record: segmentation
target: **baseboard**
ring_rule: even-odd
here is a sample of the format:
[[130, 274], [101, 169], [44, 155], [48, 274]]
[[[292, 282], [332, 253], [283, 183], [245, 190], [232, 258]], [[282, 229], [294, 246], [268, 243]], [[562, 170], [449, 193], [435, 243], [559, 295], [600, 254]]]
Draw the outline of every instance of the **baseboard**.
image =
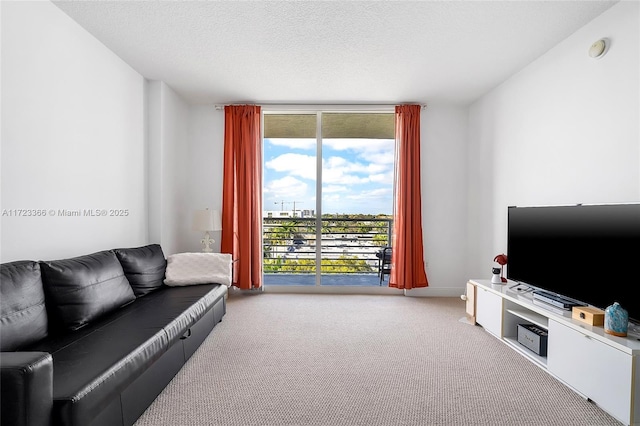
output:
[[401, 296], [403, 291], [394, 288], [390, 288], [386, 285], [380, 286], [298, 286], [290, 285], [284, 286], [270, 285], [263, 288], [265, 293], [295, 293], [318, 294], [360, 294], [383, 295], [392, 295]]
[[409, 290], [405, 290], [405, 295], [409, 297], [454, 297], [459, 298], [466, 290], [464, 285], [459, 287], [434, 287], [418, 288]]
[[372, 286], [295, 286], [288, 285], [286, 286], [276, 286], [273, 285], [264, 287], [263, 292], [268, 293], [296, 293], [319, 294], [361, 294], [384, 295], [396, 295], [414, 297], [454, 297], [459, 298], [461, 294], [465, 294], [465, 287], [431, 287], [406, 290], [391, 288], [386, 285], [378, 287]]

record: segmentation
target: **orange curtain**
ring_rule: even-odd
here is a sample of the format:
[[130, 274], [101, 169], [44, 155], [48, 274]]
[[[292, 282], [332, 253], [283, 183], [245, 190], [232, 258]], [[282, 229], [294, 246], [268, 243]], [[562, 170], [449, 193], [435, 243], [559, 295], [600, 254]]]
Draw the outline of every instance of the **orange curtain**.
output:
[[395, 107], [395, 133], [396, 155], [395, 178], [394, 222], [392, 240], [392, 265], [389, 286], [401, 289], [410, 289], [428, 286], [423, 255], [423, 241], [422, 228], [420, 166], [420, 105], [403, 105]]
[[261, 139], [261, 107], [252, 105], [225, 106], [224, 160], [223, 185], [221, 253], [231, 253], [234, 261], [233, 285], [245, 290], [262, 287], [262, 251], [261, 247], [262, 229], [262, 162]]

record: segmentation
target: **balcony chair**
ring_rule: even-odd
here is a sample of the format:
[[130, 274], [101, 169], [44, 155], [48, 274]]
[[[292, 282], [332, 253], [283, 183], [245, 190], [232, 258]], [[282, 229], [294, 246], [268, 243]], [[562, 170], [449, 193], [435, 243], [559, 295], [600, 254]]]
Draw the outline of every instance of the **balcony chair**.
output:
[[378, 274], [380, 277], [380, 287], [384, 280], [384, 275], [390, 275], [391, 270], [392, 252], [392, 247], [385, 247], [376, 254], [379, 259], [378, 266]]

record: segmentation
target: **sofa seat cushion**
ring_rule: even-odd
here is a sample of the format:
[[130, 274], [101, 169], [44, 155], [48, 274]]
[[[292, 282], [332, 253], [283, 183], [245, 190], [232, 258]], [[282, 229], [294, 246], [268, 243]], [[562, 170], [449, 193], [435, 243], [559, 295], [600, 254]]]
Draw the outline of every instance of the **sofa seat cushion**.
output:
[[73, 332], [48, 338], [28, 349], [52, 353], [54, 366], [54, 417], [60, 424], [87, 425], [94, 417], [161, 356], [226, 293], [226, 287], [215, 285], [196, 286], [175, 288], [164, 287], [151, 293], [83, 328]]
[[140, 315], [147, 318], [152, 322], [145, 324], [154, 325], [161, 325], [167, 334], [170, 344], [178, 340], [219, 300], [227, 294], [227, 287], [219, 284], [204, 284], [184, 287], [165, 287], [162, 291], [146, 296], [150, 298], [140, 309], [140, 313], [149, 309], [149, 315]]
[[0, 351], [12, 351], [33, 343], [46, 337], [48, 333], [48, 321], [45, 303], [45, 297], [39, 264], [33, 261], [17, 261], [0, 265], [0, 318]]
[[170, 345], [181, 338], [188, 330], [192, 326], [205, 315], [208, 310], [212, 308], [214, 304], [227, 294], [227, 287], [217, 284], [203, 284], [184, 287], [171, 287], [165, 286], [160, 290], [138, 299], [130, 305], [122, 309], [117, 315], [134, 315], [136, 327], [155, 328], [162, 328], [166, 333]]
[[50, 315], [49, 318], [56, 329], [77, 330], [92, 321], [134, 300], [135, 296], [118, 259], [113, 251], [103, 251], [74, 258], [61, 260], [40, 262], [45, 292]]
[[133, 290], [136, 297], [140, 297], [158, 289], [163, 286], [167, 261], [164, 256], [161, 246], [157, 244], [153, 244], [142, 247], [114, 249], [114, 251], [123, 268], [125, 274]]

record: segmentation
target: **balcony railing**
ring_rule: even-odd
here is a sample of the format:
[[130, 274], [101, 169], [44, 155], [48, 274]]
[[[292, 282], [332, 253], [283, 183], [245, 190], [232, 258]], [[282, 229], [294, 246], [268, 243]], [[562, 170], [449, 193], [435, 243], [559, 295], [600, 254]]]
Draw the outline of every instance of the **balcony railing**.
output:
[[320, 274], [378, 274], [379, 253], [383, 247], [390, 245], [393, 219], [389, 216], [363, 217], [324, 216], [321, 220], [321, 231], [319, 245], [316, 232], [316, 218], [263, 218], [263, 269], [265, 274], [316, 274], [316, 254], [319, 249], [321, 254]]

